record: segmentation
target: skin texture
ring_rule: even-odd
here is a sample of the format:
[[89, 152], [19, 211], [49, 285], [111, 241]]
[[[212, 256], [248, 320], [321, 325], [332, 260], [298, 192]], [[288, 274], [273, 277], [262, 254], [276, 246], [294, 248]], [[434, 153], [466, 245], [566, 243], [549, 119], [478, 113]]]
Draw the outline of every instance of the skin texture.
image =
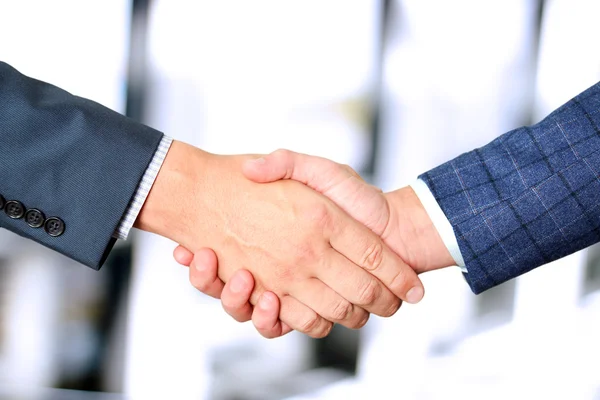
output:
[[[363, 327], [371, 313], [383, 316], [394, 315], [402, 300], [423, 292], [422, 285], [415, 272], [399, 257], [385, 245], [380, 237], [351, 217], [326, 197], [302, 184], [291, 180], [280, 180], [267, 184], [253, 182], [242, 175], [242, 166], [251, 156], [221, 156], [210, 154], [180, 142], [174, 142], [136, 222], [136, 227], [170, 238], [198, 255], [190, 271], [190, 283], [215, 295], [218, 291], [204, 282], [199, 267], [218, 262], [217, 274], [210, 277], [213, 284], [219, 280], [230, 283], [231, 294], [239, 295], [249, 284], [253, 290], [242, 306], [248, 310], [262, 298], [263, 302], [280, 306], [281, 333], [292, 328], [315, 337], [322, 337], [328, 334], [334, 322], [353, 328]], [[235, 271], [246, 270], [239, 278], [232, 280]], [[199, 252], [204, 248], [211, 248], [214, 252]]]
[[[244, 175], [251, 180], [264, 183], [290, 179], [300, 182], [328, 197], [350, 215], [382, 238], [386, 244], [413, 268], [418, 274], [453, 265], [454, 261], [415, 193], [409, 186], [386, 194], [363, 181], [357, 173], [349, 167], [324, 159], [279, 149], [270, 155], [245, 162], [243, 166]], [[252, 320], [257, 329], [263, 336], [271, 338], [280, 336], [288, 332], [290, 327], [278, 320], [280, 305], [273, 293], [269, 293], [267, 298], [254, 309], [248, 301], [254, 286], [252, 275], [247, 271], [239, 271], [226, 286], [217, 277], [218, 259], [210, 249], [201, 249], [194, 254], [180, 246], [174, 252], [175, 259], [182, 265], [193, 265], [190, 274], [195, 276], [194, 281], [202, 292], [221, 299], [226, 312], [239, 321]], [[419, 299], [423, 294], [416, 289], [415, 299]]]

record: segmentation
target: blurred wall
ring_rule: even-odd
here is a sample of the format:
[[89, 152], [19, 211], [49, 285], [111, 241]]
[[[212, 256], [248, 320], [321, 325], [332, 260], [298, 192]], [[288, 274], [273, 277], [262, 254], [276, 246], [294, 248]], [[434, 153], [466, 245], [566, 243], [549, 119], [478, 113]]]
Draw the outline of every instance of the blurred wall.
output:
[[[489, 0], [297, 1], [211, 1], [149, 0], [148, 28], [135, 38], [145, 51], [134, 67], [142, 73], [145, 92], [144, 122], [176, 138], [216, 153], [263, 153], [282, 147], [330, 158], [370, 173], [369, 156], [376, 153], [373, 181], [387, 190], [409, 184], [419, 173], [523, 124], [535, 122], [600, 78], [600, 54], [597, 50], [599, 3], [592, 0]], [[315, 369], [313, 342], [295, 333], [274, 341], [263, 340], [249, 324], [239, 325], [224, 314], [219, 303], [195, 291], [187, 282], [187, 270], [171, 261], [172, 242], [138, 233], [129, 242], [136, 242], [128, 304], [118, 311], [122, 325], [110, 346], [101, 389], [136, 398], [276, 399], [309, 392], [296, 398], [564, 398], [591, 399], [600, 397], [600, 382], [592, 366], [599, 356], [600, 250], [596, 247], [560, 260], [479, 296], [473, 296], [456, 268], [424, 275], [426, 299], [417, 306], [406, 305], [391, 319], [373, 318], [362, 332], [358, 377], [351, 377], [332, 369]], [[5, 385], [26, 393], [43, 387], [80, 385], [101, 344], [92, 320], [106, 300], [106, 277], [7, 232], [0, 232], [0, 396]], [[0, 58], [23, 72], [124, 112], [132, 2], [126, 1], [94, 1], [14, 2], [0, 0]]]

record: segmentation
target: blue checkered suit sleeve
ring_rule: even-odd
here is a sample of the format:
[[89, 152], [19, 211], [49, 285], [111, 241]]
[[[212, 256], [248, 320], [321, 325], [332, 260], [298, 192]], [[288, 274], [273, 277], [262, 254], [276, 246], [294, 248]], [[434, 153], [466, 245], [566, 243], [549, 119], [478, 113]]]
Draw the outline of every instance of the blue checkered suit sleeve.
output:
[[472, 290], [479, 293], [538, 267], [589, 246], [600, 240], [600, 84], [599, 82], [552, 113], [536, 125], [518, 128], [499, 137], [485, 146], [466, 153], [423, 174], [419, 178], [425, 182], [451, 223], [468, 271], [465, 276]]

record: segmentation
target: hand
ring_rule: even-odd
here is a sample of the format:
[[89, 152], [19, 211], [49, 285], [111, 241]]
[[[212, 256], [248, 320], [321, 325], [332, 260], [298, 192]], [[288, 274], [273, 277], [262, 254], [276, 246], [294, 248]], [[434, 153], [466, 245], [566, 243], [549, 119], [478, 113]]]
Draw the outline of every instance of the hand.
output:
[[276, 182], [265, 186], [248, 181], [240, 173], [245, 156], [215, 156], [178, 142], [174, 142], [140, 214], [136, 226], [172, 239], [192, 250], [208, 246], [216, 251], [219, 259], [219, 278], [226, 282], [238, 269], [249, 269], [257, 283], [250, 301], [254, 305], [265, 290], [274, 292], [281, 300], [281, 319], [290, 327], [316, 337], [326, 335], [331, 328], [331, 321], [355, 328], [364, 325], [370, 312], [385, 316], [392, 315], [400, 305], [399, 297], [406, 300], [408, 291], [423, 293], [422, 286], [417, 276], [406, 264], [384, 245], [380, 238], [351, 218], [323, 196], [296, 182]]
[[368, 184], [349, 166], [339, 164], [327, 159], [283, 150], [278, 150], [270, 155], [245, 162], [243, 166], [244, 176], [256, 182], [271, 182], [281, 179], [290, 179], [298, 181], [327, 197], [359, 222], [366, 226], [383, 239], [385, 243], [417, 272], [421, 273], [453, 265], [453, 260], [427, 213], [414, 192], [409, 186], [384, 194], [380, 189]]
[[[380, 190], [365, 183], [356, 172], [350, 168], [325, 159], [280, 150], [270, 155], [244, 164], [244, 175], [258, 182], [268, 182], [280, 179], [295, 179], [324, 194], [355, 218], [383, 237], [386, 243], [420, 273], [454, 264], [451, 257], [421, 204], [411, 188], [407, 187], [384, 195]], [[278, 332], [277, 328], [270, 330], [271, 324], [264, 324], [263, 321], [272, 321], [278, 310], [274, 306], [267, 310], [261, 309], [254, 310], [254, 316], [245, 294], [252, 290], [252, 281], [246, 275], [242, 281], [247, 284], [243, 292], [235, 296], [225, 288], [227, 296], [223, 303], [226, 310], [239, 321], [248, 320], [251, 315], [261, 334], [270, 337]], [[215, 264], [207, 267], [205, 274], [196, 273], [195, 281], [204, 289], [213, 282], [211, 277], [216, 276], [216, 259]], [[179, 246], [175, 254], [184, 254], [191, 259], [193, 255]], [[216, 293], [224, 288], [220, 286], [214, 289]], [[215, 281], [217, 285], [222, 283]]]

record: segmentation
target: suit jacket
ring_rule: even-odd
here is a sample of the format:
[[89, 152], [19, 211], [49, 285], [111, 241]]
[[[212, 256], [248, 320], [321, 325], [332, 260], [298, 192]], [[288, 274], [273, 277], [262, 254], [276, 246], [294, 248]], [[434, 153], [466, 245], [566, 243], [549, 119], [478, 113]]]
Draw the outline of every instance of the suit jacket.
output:
[[42, 244], [95, 269], [99, 269], [115, 241], [112, 236], [160, 142], [163, 134], [127, 118], [96, 103], [70, 94], [52, 85], [26, 77], [5, 63], [0, 62], [0, 211], [0, 226]]
[[600, 82], [565, 104], [536, 125], [518, 128], [499, 137], [484, 147], [468, 152], [420, 176], [425, 181], [452, 225], [468, 271], [465, 276], [473, 291], [478, 293], [547, 263], [594, 244], [600, 239]]

